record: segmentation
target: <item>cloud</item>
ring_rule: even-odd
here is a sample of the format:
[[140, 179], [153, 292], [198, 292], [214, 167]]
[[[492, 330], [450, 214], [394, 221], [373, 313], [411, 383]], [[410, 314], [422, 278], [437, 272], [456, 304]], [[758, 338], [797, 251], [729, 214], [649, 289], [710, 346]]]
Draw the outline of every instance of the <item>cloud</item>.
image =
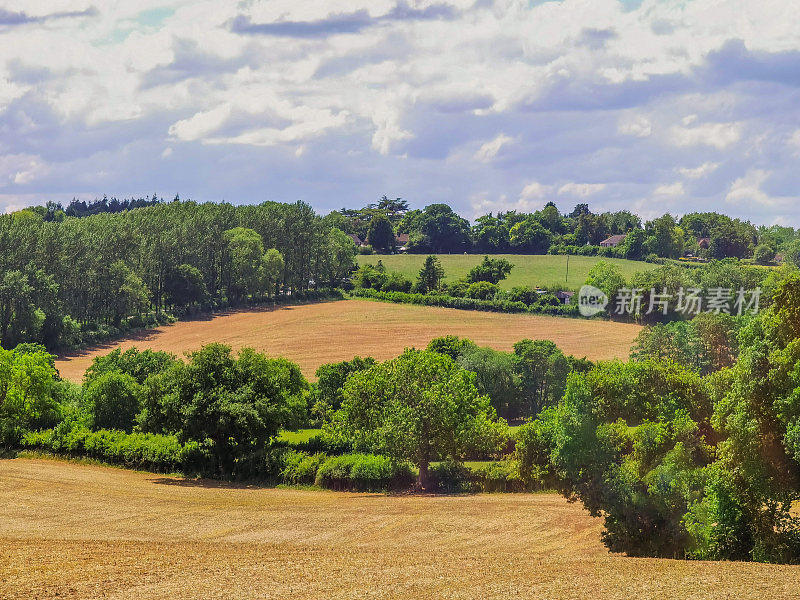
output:
[[561, 195], [576, 196], [582, 198], [586, 198], [602, 192], [606, 188], [606, 184], [602, 184], [579, 183], [569, 182], [559, 187], [558, 194]]
[[459, 13], [455, 8], [447, 4], [433, 4], [423, 8], [413, 8], [406, 2], [398, 2], [390, 11], [374, 18], [366, 8], [352, 12], [332, 13], [324, 18], [308, 21], [299, 21], [283, 20], [264, 23], [254, 23], [248, 15], [238, 15], [232, 20], [230, 28], [232, 32], [245, 35], [261, 35], [298, 38], [319, 38], [339, 34], [356, 34], [369, 27], [399, 21], [422, 21], [443, 19], [448, 20], [455, 19]]
[[493, 161], [497, 156], [501, 149], [514, 141], [515, 139], [502, 133], [493, 139], [482, 144], [474, 156], [475, 160], [486, 163]]
[[678, 168], [678, 172], [685, 177], [692, 179], [698, 179], [704, 177], [718, 168], [719, 163], [706, 162], [696, 167], [692, 168], [682, 167]]
[[0, 210], [11, 203], [151, 193], [187, 198], [247, 202], [307, 199], [321, 211], [366, 203], [383, 193], [406, 197], [414, 208], [442, 200], [468, 216], [472, 210], [534, 210], [554, 199], [562, 210], [587, 200], [595, 211], [635, 209], [651, 217], [663, 211], [723, 210], [755, 222], [800, 224], [800, 203], [794, 202], [800, 141], [796, 119], [800, 46], [792, 4], [781, 0], [744, 3], [733, 0], [694, 0], [690, 2], [522, 2], [518, 0], [349, 0], [335, 4], [327, 0], [221, 3], [216, 1], [108, 3], [30, 0], [0, 13]]

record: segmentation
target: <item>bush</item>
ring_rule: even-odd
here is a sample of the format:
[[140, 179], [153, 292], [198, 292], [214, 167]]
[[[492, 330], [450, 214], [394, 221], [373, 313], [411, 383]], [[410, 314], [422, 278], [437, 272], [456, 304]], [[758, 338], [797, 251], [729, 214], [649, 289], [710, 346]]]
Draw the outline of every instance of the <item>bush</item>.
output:
[[442, 493], [465, 493], [473, 490], [472, 481], [472, 474], [470, 470], [461, 463], [449, 460], [432, 465], [430, 468], [430, 474], [432, 489]]
[[136, 433], [128, 434], [120, 431], [104, 430], [93, 432], [84, 427], [65, 423], [53, 429], [26, 433], [21, 442], [22, 447], [74, 457], [87, 457], [127, 467], [157, 472], [200, 472], [205, 460], [203, 448], [195, 442], [180, 444], [175, 436]]
[[318, 486], [336, 490], [373, 491], [399, 490], [409, 488], [415, 480], [415, 474], [411, 466], [404, 462], [396, 462], [382, 456], [366, 454], [346, 454], [328, 458], [318, 468], [315, 482]]
[[486, 281], [482, 281], [470, 284], [466, 291], [466, 297], [482, 300], [491, 300], [495, 298], [499, 290], [497, 285]]
[[546, 314], [560, 316], [579, 316], [578, 305], [564, 305], [535, 304], [530, 307], [524, 303], [498, 299], [492, 300], [482, 300], [471, 298], [462, 298], [449, 295], [433, 293], [428, 294], [393, 292], [384, 292], [368, 289], [356, 289], [352, 291], [353, 296], [389, 302], [431, 306], [437, 306], [468, 310], [475, 310], [510, 313]]
[[89, 382], [84, 389], [84, 398], [89, 412], [93, 415], [94, 427], [100, 429], [112, 429], [130, 432], [133, 428], [136, 417], [140, 410], [141, 387], [132, 376], [120, 372], [112, 371], [103, 374]]
[[317, 472], [320, 466], [328, 457], [322, 453], [316, 453], [312, 455], [290, 449], [283, 457], [283, 461], [284, 465], [281, 471], [281, 478], [285, 483], [294, 484], [313, 484], [316, 479]]

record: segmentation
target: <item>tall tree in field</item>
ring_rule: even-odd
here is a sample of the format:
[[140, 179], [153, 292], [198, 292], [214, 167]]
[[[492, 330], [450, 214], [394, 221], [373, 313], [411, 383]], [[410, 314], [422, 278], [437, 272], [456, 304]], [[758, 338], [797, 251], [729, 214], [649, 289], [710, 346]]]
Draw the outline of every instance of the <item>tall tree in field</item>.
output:
[[384, 215], [375, 215], [370, 223], [367, 239], [369, 243], [373, 248], [387, 253], [393, 251], [395, 244], [395, 236], [390, 220]]
[[432, 254], [426, 257], [423, 267], [419, 273], [417, 284], [417, 289], [422, 293], [426, 293], [437, 290], [441, 287], [441, 284], [445, 274], [444, 270], [438, 258]]
[[422, 489], [429, 489], [429, 466], [432, 461], [447, 459], [459, 460], [472, 451], [491, 451], [497, 449], [503, 437], [506, 423], [497, 420], [488, 396], [480, 395], [475, 385], [475, 374], [462, 369], [450, 357], [430, 351], [408, 350], [400, 357], [369, 369], [353, 373], [344, 384], [342, 406], [327, 425], [329, 429], [372, 451], [382, 453], [395, 459], [412, 461], [419, 469], [418, 485]]
[[268, 293], [272, 293], [273, 297], [277, 297], [279, 290], [278, 285], [285, 267], [285, 262], [281, 253], [276, 248], [271, 248], [265, 254], [263, 258], [263, 269], [265, 281], [268, 288]]

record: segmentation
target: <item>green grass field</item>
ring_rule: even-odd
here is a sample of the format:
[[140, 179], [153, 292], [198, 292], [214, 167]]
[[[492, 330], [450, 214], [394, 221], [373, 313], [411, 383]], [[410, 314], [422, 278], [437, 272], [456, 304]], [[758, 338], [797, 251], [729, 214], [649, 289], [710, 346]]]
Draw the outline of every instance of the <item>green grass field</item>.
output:
[[[628, 278], [637, 272], [657, 268], [654, 264], [643, 262], [601, 257], [551, 255], [523, 255], [501, 254], [492, 256], [505, 258], [514, 265], [507, 279], [499, 283], [502, 289], [509, 289], [516, 286], [552, 286], [563, 285], [568, 289], [577, 289], [584, 283], [590, 269], [602, 259], [618, 266], [624, 277]], [[426, 255], [414, 254], [398, 254], [394, 255], [358, 255], [358, 264], [376, 264], [380, 259], [389, 271], [397, 271], [415, 281]], [[454, 281], [466, 275], [471, 268], [482, 261], [483, 255], [476, 254], [466, 255], [438, 255], [445, 271], [447, 281]], [[569, 261], [569, 270], [567, 273], [567, 261]]]

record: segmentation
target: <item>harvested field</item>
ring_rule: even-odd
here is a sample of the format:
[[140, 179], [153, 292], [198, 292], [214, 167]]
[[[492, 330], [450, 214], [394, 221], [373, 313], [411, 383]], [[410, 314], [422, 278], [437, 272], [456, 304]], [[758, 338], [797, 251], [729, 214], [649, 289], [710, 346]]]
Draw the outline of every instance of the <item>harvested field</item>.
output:
[[211, 342], [222, 342], [236, 349], [248, 346], [275, 356], [283, 356], [298, 363], [307, 377], [312, 377], [320, 364], [350, 359], [357, 354], [383, 360], [397, 356], [407, 347], [424, 348], [433, 337], [450, 334], [469, 337], [480, 344], [508, 351], [515, 342], [525, 338], [553, 340], [566, 353], [597, 360], [628, 357], [630, 346], [641, 328], [633, 324], [532, 315], [508, 314], [386, 303], [355, 299], [295, 306], [232, 311], [201, 320], [184, 321], [139, 333], [127, 339], [60, 358], [56, 364], [62, 376], [78, 382], [94, 356], [105, 354], [117, 347], [164, 350], [180, 355]]
[[554, 494], [503, 494], [445, 497], [396, 496], [238, 487], [103, 467], [44, 460], [18, 459], [0, 461], [0, 596], [6, 599], [93, 598], [263, 598], [555, 598], [759, 598], [799, 598], [799, 567], [628, 558], [609, 554], [599, 542], [600, 523]]

